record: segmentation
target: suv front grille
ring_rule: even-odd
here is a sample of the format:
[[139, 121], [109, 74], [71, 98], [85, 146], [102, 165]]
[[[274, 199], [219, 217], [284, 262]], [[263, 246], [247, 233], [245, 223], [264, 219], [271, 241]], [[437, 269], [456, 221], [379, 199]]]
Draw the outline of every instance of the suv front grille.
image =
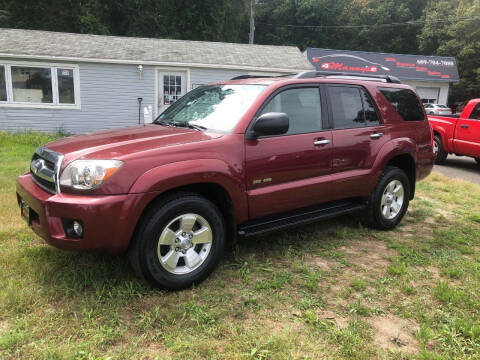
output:
[[30, 172], [35, 183], [45, 190], [51, 193], [59, 192], [59, 188], [58, 184], [60, 167], [64, 156], [60, 154], [43, 147], [36, 148], [36, 150], [32, 158], [30, 168]]

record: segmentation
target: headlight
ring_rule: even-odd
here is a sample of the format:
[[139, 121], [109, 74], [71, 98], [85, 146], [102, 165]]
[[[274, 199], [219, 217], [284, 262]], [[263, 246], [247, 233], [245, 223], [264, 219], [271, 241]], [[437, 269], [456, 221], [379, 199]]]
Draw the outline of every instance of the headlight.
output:
[[85, 190], [93, 189], [101, 185], [121, 167], [123, 163], [117, 160], [76, 160], [71, 163], [65, 168], [60, 177], [60, 185], [72, 187], [76, 189]]

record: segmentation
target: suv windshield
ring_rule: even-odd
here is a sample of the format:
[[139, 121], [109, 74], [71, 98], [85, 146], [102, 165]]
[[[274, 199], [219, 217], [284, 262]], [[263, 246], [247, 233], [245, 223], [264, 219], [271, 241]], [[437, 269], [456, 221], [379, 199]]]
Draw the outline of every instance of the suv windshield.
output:
[[158, 117], [153, 123], [157, 124], [171, 126], [179, 126], [190, 127], [200, 129], [207, 129], [226, 133], [232, 131], [246, 111], [261, 92], [265, 89], [265, 85], [208, 85], [197, 88], [188, 93], [173, 104]]

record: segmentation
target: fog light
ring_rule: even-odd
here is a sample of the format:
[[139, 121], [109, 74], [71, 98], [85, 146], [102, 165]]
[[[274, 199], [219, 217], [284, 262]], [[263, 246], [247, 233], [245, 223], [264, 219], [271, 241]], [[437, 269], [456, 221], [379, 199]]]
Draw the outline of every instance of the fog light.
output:
[[67, 219], [62, 219], [62, 223], [65, 234], [68, 238], [73, 238], [78, 239], [83, 237], [83, 231], [84, 233], [83, 224], [81, 220]]
[[72, 227], [74, 234], [78, 237], [82, 237], [83, 233], [83, 228], [80, 222], [76, 221], [73, 221]]

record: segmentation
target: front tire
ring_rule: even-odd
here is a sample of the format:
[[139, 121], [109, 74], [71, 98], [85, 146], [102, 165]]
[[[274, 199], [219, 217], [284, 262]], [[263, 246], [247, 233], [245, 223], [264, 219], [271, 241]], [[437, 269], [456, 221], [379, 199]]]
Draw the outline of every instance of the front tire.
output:
[[395, 167], [387, 167], [382, 174], [368, 202], [368, 209], [365, 220], [368, 225], [377, 229], [384, 230], [388, 230], [392, 229], [401, 221], [407, 210], [410, 198], [410, 183], [406, 174], [402, 169]]
[[433, 150], [436, 155], [435, 163], [440, 165], [445, 163], [448, 154], [444, 149], [442, 139], [439, 135], [435, 135], [434, 137], [434, 141]]
[[129, 253], [130, 260], [133, 268], [139, 276], [162, 288], [174, 290], [190, 287], [203, 281], [214, 269], [220, 260], [224, 250], [226, 240], [225, 223], [221, 213], [215, 205], [204, 197], [191, 193], [180, 193], [160, 200], [152, 205], [144, 215], [135, 234]]

